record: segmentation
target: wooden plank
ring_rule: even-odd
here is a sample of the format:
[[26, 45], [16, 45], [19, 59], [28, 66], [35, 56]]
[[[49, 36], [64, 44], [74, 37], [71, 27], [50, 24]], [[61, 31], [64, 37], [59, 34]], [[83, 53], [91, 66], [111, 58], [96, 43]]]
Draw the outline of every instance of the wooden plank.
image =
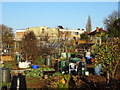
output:
[[2, 61], [13, 61], [14, 59], [10, 56], [1, 56]]

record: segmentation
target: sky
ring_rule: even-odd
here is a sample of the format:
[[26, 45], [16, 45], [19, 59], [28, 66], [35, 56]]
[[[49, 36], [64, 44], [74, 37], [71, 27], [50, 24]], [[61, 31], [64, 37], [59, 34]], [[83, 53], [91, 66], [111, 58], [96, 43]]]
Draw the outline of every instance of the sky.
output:
[[55, 28], [60, 25], [61, 25], [65, 28], [74, 29], [80, 28], [81, 29], [85, 29], [88, 17], [89, 15], [91, 18], [92, 30], [95, 30], [96, 27], [103, 27], [104, 29], [104, 25], [103, 22], [105, 18], [115, 10], [118, 10], [118, 2], [2, 2], [2, 24], [4, 24], [12, 28], [13, 28], [14, 31], [16, 31], [16, 29], [23, 29], [31, 27], [35, 27], [46, 26], [51, 28]]

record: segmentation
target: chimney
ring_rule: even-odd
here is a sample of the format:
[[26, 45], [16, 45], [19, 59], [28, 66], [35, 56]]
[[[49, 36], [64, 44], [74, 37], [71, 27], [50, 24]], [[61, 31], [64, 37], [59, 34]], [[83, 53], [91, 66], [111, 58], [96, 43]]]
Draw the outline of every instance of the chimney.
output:
[[100, 30], [103, 30], [102, 26], [101, 28], [100, 26]]
[[84, 29], [81, 30], [84, 31]]
[[97, 26], [96, 29], [97, 33], [99, 30], [99, 28]]

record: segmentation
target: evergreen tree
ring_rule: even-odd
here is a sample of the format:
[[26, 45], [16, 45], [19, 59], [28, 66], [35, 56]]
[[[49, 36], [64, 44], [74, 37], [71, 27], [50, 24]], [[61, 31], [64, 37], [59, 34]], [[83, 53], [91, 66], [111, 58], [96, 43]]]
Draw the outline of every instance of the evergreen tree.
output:
[[92, 28], [91, 25], [91, 19], [89, 15], [88, 18], [86, 28], [86, 32], [89, 33], [90, 33]]

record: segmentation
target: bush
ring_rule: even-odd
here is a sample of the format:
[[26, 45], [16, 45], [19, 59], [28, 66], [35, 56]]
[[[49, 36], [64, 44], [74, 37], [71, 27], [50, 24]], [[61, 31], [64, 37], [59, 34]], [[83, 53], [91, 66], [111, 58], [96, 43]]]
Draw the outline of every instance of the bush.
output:
[[24, 72], [26, 75], [26, 77], [37, 77], [42, 78], [44, 76], [43, 71], [54, 71], [54, 69], [52, 68], [46, 68], [48, 67], [44, 68], [46, 67], [42, 68], [34, 69], [24, 71]]

